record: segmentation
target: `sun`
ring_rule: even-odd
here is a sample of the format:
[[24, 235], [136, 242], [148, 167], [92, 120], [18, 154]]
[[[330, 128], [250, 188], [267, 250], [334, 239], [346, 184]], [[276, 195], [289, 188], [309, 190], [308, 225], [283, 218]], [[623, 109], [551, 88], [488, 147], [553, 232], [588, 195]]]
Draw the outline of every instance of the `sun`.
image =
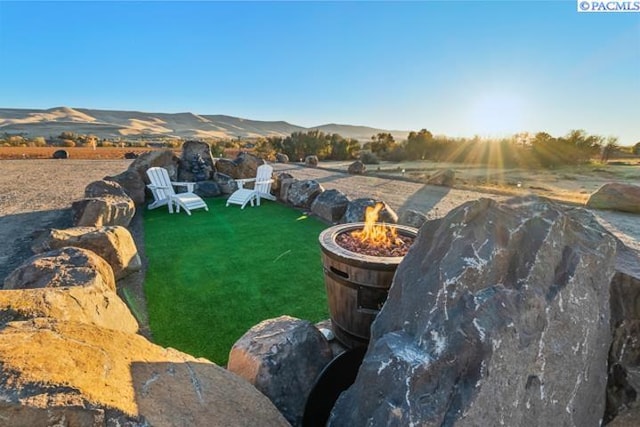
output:
[[479, 96], [471, 105], [469, 114], [470, 118], [470, 127], [473, 133], [481, 136], [490, 137], [501, 137], [510, 135], [518, 132], [523, 131], [524, 119], [524, 108], [523, 103], [519, 97], [513, 94], [497, 93], [490, 93]]

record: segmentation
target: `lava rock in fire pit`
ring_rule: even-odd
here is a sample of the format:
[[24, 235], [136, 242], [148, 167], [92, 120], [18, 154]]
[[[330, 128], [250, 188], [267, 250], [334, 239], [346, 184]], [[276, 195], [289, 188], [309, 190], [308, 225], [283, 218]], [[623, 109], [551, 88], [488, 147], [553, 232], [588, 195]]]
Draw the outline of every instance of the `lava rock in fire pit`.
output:
[[367, 207], [374, 207], [377, 203], [381, 203], [385, 206], [380, 211], [378, 221], [388, 223], [398, 223], [398, 216], [392, 208], [383, 201], [377, 200], [370, 198], [360, 198], [352, 201], [348, 204], [344, 215], [341, 221], [343, 223], [361, 222], [365, 221], [365, 213]]
[[468, 202], [451, 211], [446, 217], [425, 223], [413, 247], [398, 266], [387, 301], [371, 327], [371, 342], [354, 385], [341, 395], [332, 412], [329, 425], [482, 425], [493, 426], [556, 425], [599, 426], [604, 414], [610, 332], [609, 283], [614, 272], [616, 242], [603, 227], [585, 226], [581, 217], [560, 206], [536, 197], [512, 199], [502, 204], [489, 199]]

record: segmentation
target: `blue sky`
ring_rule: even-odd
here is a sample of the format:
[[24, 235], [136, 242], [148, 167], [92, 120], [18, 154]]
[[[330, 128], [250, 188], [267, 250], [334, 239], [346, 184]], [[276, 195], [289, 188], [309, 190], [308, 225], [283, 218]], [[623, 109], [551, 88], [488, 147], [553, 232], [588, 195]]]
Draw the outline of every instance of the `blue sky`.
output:
[[584, 129], [590, 133], [618, 136], [624, 146], [640, 141], [640, 13], [577, 13], [576, 1], [284, 2], [91, 2], [16, 2], [0, 1], [0, 107], [45, 108], [60, 106], [157, 112], [192, 112], [200, 114], [225, 114], [259, 120], [283, 120], [303, 126], [340, 123], [406, 130], [430, 129], [433, 133], [454, 136], [502, 136], [518, 131], [545, 131], [559, 136], [573, 129]]

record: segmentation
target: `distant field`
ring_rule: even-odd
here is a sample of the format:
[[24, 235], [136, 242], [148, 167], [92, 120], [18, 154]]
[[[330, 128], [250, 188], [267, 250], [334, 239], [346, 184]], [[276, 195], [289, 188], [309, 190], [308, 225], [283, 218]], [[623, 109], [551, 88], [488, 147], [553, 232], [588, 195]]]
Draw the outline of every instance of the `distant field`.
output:
[[133, 152], [137, 154], [155, 150], [152, 148], [128, 147], [121, 148], [119, 147], [99, 147], [95, 149], [88, 147], [0, 147], [0, 159], [47, 159], [52, 158], [53, 153], [58, 150], [64, 150], [68, 152], [71, 159], [107, 160], [124, 159], [125, 153]]

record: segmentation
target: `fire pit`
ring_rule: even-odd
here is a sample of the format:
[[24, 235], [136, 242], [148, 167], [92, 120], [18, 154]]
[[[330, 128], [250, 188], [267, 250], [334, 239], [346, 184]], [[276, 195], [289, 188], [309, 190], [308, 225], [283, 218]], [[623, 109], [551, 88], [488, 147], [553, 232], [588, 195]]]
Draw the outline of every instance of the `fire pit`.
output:
[[[344, 345], [350, 348], [368, 343], [370, 336], [370, 326], [386, 300], [391, 283], [397, 267], [405, 255], [395, 256], [381, 256], [369, 255], [376, 243], [353, 244], [352, 238], [359, 238], [374, 226], [378, 230], [373, 233], [391, 234], [391, 240], [397, 239], [403, 243], [393, 241], [386, 251], [381, 249], [382, 253], [397, 253], [395, 246], [410, 246], [417, 233], [417, 229], [405, 226], [380, 224], [372, 221], [368, 214], [367, 223], [353, 223], [337, 225], [324, 230], [319, 237], [321, 248], [325, 282], [331, 319], [335, 335]], [[357, 250], [362, 249], [363, 253], [358, 253], [344, 248], [339, 242], [345, 245], [344, 240], [348, 241], [347, 246], [351, 249]], [[345, 233], [349, 235], [345, 240]], [[377, 210], [374, 215], [377, 219]]]

